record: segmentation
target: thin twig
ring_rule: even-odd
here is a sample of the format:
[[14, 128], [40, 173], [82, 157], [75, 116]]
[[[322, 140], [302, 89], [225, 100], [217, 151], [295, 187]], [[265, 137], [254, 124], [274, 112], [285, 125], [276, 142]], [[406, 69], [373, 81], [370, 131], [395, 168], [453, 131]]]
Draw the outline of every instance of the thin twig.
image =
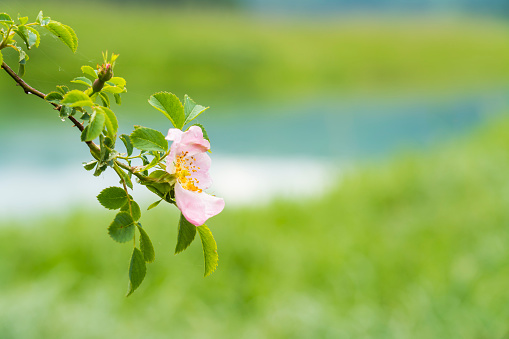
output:
[[[23, 88], [24, 92], [27, 94], [33, 94], [40, 98], [44, 100], [46, 96], [44, 93], [34, 88], [29, 85], [22, 79], [3, 61], [1, 66], [18, 85]], [[100, 147], [91, 141], [86, 141], [86, 143], [90, 149], [93, 156], [97, 159], [100, 152]], [[72, 116], [68, 116], [68, 119], [82, 132], [84, 128], [83, 124], [79, 122], [76, 118]], [[143, 179], [143, 176], [141, 176], [137, 173], [134, 173], [134, 168], [131, 167], [116, 161], [115, 161], [119, 166], [135, 174], [138, 178]], [[49, 103], [54, 106], [56, 110], [60, 111], [62, 106], [55, 103]]]

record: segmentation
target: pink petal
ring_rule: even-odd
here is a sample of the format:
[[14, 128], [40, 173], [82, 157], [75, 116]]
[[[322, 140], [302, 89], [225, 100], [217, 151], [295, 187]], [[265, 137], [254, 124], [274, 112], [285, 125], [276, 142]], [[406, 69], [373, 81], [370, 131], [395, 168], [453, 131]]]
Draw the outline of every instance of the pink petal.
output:
[[212, 196], [203, 192], [199, 193], [194, 191], [190, 191], [183, 188], [178, 181], [175, 186], [175, 195], [177, 206], [188, 221], [196, 226], [200, 226], [204, 224], [207, 219], [220, 213], [224, 208], [225, 204], [223, 199]]
[[182, 144], [202, 146], [205, 150], [206, 151], [210, 149], [210, 145], [209, 141], [203, 138], [203, 133], [200, 127], [196, 126], [191, 126], [187, 131], [183, 133], [180, 142]]
[[180, 129], [172, 128], [170, 128], [168, 134], [165, 139], [172, 141], [180, 142], [181, 137], [183, 133]]

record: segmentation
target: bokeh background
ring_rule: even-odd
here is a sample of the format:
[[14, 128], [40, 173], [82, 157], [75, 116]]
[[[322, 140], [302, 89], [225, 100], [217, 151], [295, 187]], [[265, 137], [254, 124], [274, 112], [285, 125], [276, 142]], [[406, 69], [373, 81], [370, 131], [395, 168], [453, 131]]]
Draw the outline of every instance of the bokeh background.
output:
[[[42, 101], [25, 95], [6, 74], [0, 74], [0, 338], [509, 338], [509, 132], [509, 5], [503, 0], [362, 0], [91, 1], [1, 1], [0, 12], [34, 18], [39, 11], [74, 28], [80, 41], [77, 54], [43, 31], [41, 47], [31, 52], [25, 81], [46, 93], [80, 75], [80, 66], [100, 64], [102, 50], [119, 53], [115, 74], [127, 79], [128, 92], [116, 112], [124, 134], [139, 124], [167, 132], [167, 119], [147, 104], [148, 96], [164, 89], [212, 107], [200, 119], [212, 137], [214, 193], [225, 198], [227, 208], [208, 223], [219, 246], [219, 270], [203, 279], [203, 259], [199, 240], [183, 253], [174, 257], [178, 214], [168, 205], [144, 213], [141, 221], [154, 242], [156, 256], [141, 287], [130, 298], [124, 298], [131, 247], [112, 242], [105, 230], [115, 213], [102, 210], [94, 198], [102, 188], [116, 183], [110, 175], [95, 178], [80, 165], [91, 158], [76, 132]], [[154, 199], [137, 188], [132, 193], [145, 209]], [[5, 52], [5, 60], [15, 68], [17, 56]]]

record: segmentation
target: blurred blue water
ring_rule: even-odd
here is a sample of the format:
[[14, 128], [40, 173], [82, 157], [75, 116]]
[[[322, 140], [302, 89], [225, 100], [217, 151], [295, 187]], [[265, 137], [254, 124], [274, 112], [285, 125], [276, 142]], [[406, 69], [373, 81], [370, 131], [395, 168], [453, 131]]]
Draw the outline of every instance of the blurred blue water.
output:
[[[228, 118], [218, 118], [211, 114], [204, 114], [199, 121], [205, 125], [212, 141], [212, 149], [216, 154], [283, 157], [288, 156], [302, 156], [314, 158], [328, 158], [340, 162], [370, 159], [379, 159], [400, 151], [419, 151], [440, 143], [471, 130], [493, 115], [502, 114], [509, 103], [504, 90], [497, 93], [473, 95], [438, 101], [415, 99], [396, 102], [380, 100], [380, 102], [360, 102], [345, 104], [338, 103], [316, 102], [305, 105], [275, 109], [271, 113], [261, 109], [252, 108], [242, 115], [227, 114]], [[52, 166], [56, 163], [80, 162], [90, 158], [86, 147], [76, 147], [80, 134], [67, 122], [60, 124], [54, 119], [47, 125], [0, 126], [0, 144], [12, 146], [3, 148], [0, 166], [11, 165], [19, 161], [41, 167]], [[130, 133], [132, 126], [121, 126], [121, 133]], [[161, 126], [158, 121], [154, 126]], [[168, 130], [160, 130], [165, 134]]]
[[352, 104], [329, 104], [321, 102], [306, 106], [294, 107], [268, 114], [260, 114], [254, 108], [250, 114], [229, 119], [226, 125], [209, 117], [205, 124], [210, 131], [214, 149], [223, 153], [242, 154], [246, 153], [265, 156], [298, 155], [323, 158], [332, 158], [342, 162], [369, 159], [379, 159], [400, 151], [418, 151], [445, 141], [460, 134], [466, 133], [494, 115], [503, 114], [509, 102], [504, 90], [497, 93], [468, 96], [438, 101], [416, 99], [399, 102], [359, 102]]

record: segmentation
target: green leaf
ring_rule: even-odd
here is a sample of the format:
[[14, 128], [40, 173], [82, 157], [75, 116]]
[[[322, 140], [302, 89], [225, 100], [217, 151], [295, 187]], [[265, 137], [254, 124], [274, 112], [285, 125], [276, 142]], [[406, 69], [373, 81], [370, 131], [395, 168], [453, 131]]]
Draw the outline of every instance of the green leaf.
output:
[[144, 257], [142, 253], [138, 248], [134, 248], [131, 259], [129, 271], [129, 283], [127, 296], [131, 295], [140, 285], [144, 279], [146, 272], [146, 265]]
[[197, 227], [202, 243], [204, 255], [205, 265], [205, 277], [211, 274], [217, 268], [218, 264], [218, 260], [217, 245], [210, 230], [205, 224], [201, 226]]
[[115, 86], [105, 85], [101, 91], [109, 93], [120, 94], [118, 93], [122, 93], [126, 90], [123, 88], [117, 87]]
[[108, 107], [109, 109], [110, 105], [110, 101], [109, 98], [105, 93], [99, 92], [99, 96], [103, 104], [103, 106]]
[[115, 139], [116, 137], [117, 132], [118, 128], [118, 122], [116, 117], [113, 111], [110, 109], [106, 107], [98, 107], [95, 109], [100, 110], [104, 113], [106, 118], [105, 123], [108, 133], [108, 137], [109, 135], [111, 139]]
[[26, 26], [26, 28], [30, 31], [29, 36], [29, 42], [30, 46], [36, 45], [34, 46], [37, 47], [38, 47], [40, 43], [40, 35], [38, 31], [34, 28], [30, 26]]
[[24, 26], [20, 25], [15, 29], [14, 30], [22, 39], [27, 47], [27, 49], [31, 49], [32, 46], [35, 45], [38, 47], [40, 40], [40, 36], [38, 32], [33, 28], [28, 26]]
[[127, 205], [128, 199], [127, 192], [126, 194], [125, 190], [119, 187], [108, 187], [101, 191], [97, 198], [101, 205], [106, 208], [112, 210], [118, 209], [126, 205]]
[[159, 203], [164, 199], [160, 199], [162, 200], [159, 200], [151, 204], [147, 209], [148, 210], [152, 209], [153, 208], [154, 208], [159, 205]]
[[2, 64], [3, 60], [3, 56], [0, 50], [0, 66]]
[[25, 73], [25, 63], [21, 63], [20, 61], [18, 71], [18, 75], [21, 77], [23, 77]]
[[19, 67], [18, 74], [21, 78], [25, 73], [25, 68], [26, 62], [28, 59], [29, 58], [27, 54], [19, 47], [18, 46], [19, 58]]
[[124, 145], [125, 145], [128, 156], [129, 156], [132, 154], [133, 150], [133, 146], [130, 140], [130, 139], [129, 135], [123, 134], [118, 137], [123, 141]]
[[50, 92], [45, 96], [45, 100], [54, 103], [59, 104], [62, 99], [63, 99], [63, 95], [61, 93], [57, 92]]
[[61, 107], [60, 105], [60, 113], [59, 115], [61, 119], [64, 119], [68, 117], [68, 116], [73, 114], [73, 110], [75, 109], [69, 107], [69, 106], [62, 105]]
[[156, 130], [144, 127], [141, 127], [136, 129], [131, 133], [130, 138], [132, 145], [136, 148], [140, 150], [149, 151], [159, 151], [166, 152], [168, 149], [168, 143], [163, 134]]
[[12, 24], [14, 23], [13, 21], [9, 15], [5, 13], [0, 13], [0, 22], [3, 22], [8, 24]]
[[42, 26], [46, 26], [50, 21], [50, 17], [43, 17], [43, 13], [44, 12], [40, 11], [36, 19], [36, 23], [38, 23]]
[[[132, 189], [133, 189], [133, 185], [130, 176], [116, 164], [114, 164], [114, 169], [123, 179], [123, 180], [128, 187]], [[122, 184], [122, 181], [121, 182]]]
[[28, 18], [27, 16], [23, 17], [19, 17], [19, 13], [18, 16], [18, 20], [20, 21], [20, 25], [24, 25], [28, 22]]
[[104, 128], [106, 120], [106, 116], [104, 112], [101, 110], [94, 110], [94, 111], [91, 117], [88, 127], [88, 131], [86, 137], [86, 141], [91, 141], [98, 137], [102, 132]]
[[120, 243], [124, 243], [133, 239], [135, 230], [134, 221], [130, 214], [125, 212], [119, 212], [116, 216], [114, 220], [108, 228], [108, 232], [112, 239]]
[[82, 84], [88, 86], [92, 86], [92, 81], [89, 79], [85, 77], [77, 77], [74, 79], [70, 81], [73, 83]]
[[172, 93], [166, 92], [160, 92], [151, 96], [148, 101], [152, 106], [163, 113], [172, 123], [176, 128], [182, 129], [185, 120], [184, 109], [180, 101], [177, 96]]
[[184, 99], [184, 103], [185, 121], [183, 125], [185, 125], [197, 117], [202, 113], [210, 107], [206, 107], [199, 105], [198, 105], [186, 94]]
[[123, 206], [122, 207], [120, 211], [123, 211], [128, 213], [132, 216], [134, 221], [138, 221], [141, 217], [141, 211], [139, 205], [133, 200], [131, 200], [131, 204], [132, 214], [130, 212], [129, 203], [127, 203]]
[[77, 39], [76, 35], [72, 29], [68, 26], [56, 21], [51, 20], [50, 22], [43, 26], [48, 29], [51, 33], [57, 37], [65, 44], [74, 52], [76, 52], [77, 46]]
[[210, 140], [206, 131], [204, 127], [200, 124], [196, 123], [196, 124], [191, 125], [193, 126], [197, 126], [201, 128], [203, 135], [204, 139], [208, 140], [210, 143]]
[[94, 169], [94, 168], [98, 162], [99, 161], [95, 160], [88, 163], [84, 162], [83, 161], [83, 165], [86, 170], [89, 171], [93, 169]]
[[24, 42], [28, 49], [32, 48], [29, 42], [29, 38], [28, 31], [25, 26], [18, 26], [17, 28], [13, 29], [16, 34], [18, 34]]
[[195, 237], [196, 233], [196, 226], [187, 221], [183, 215], [181, 214], [179, 222], [178, 233], [178, 237], [177, 244], [175, 250], [175, 255], [183, 251], [191, 244]]
[[155, 252], [152, 244], [150, 239], [147, 234], [141, 226], [139, 224], [138, 229], [140, 233], [140, 245], [141, 251], [144, 257], [144, 260], [149, 263], [153, 262], [155, 259]]
[[115, 86], [123, 88], [126, 86], [126, 80], [124, 78], [118, 77], [112, 77], [111, 79], [106, 82], [114, 85]]
[[57, 90], [64, 95], [69, 92], [69, 88], [67, 86], [63, 85], [59, 86], [56, 86]]
[[95, 70], [91, 67], [91, 66], [85, 65], [81, 67], [82, 72], [87, 75], [91, 76], [92, 78], [97, 79], [98, 77]]
[[62, 104], [66, 104], [71, 107], [86, 106], [93, 106], [94, 104], [90, 97], [81, 91], [77, 90], [72, 90], [65, 94], [64, 98], [61, 102]]
[[121, 98], [120, 94], [116, 93], [114, 93], [114, 95], [115, 101], [117, 105], [121, 105]]

